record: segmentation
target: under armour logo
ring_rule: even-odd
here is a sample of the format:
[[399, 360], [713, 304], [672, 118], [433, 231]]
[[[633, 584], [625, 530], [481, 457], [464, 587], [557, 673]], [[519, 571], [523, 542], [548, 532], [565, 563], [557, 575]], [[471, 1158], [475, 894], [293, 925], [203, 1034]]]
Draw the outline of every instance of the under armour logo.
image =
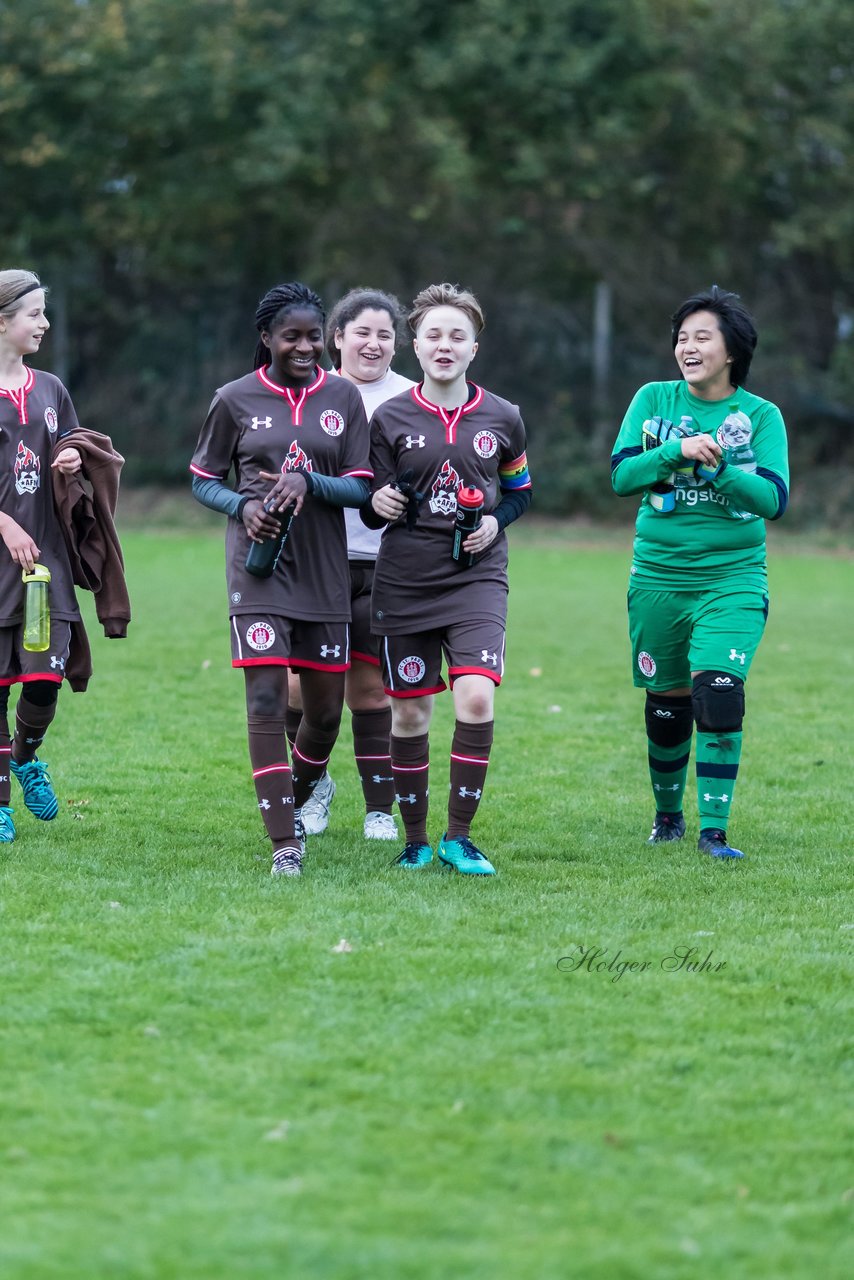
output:
[[659, 791], [671, 791], [676, 792], [680, 790], [680, 784], [674, 784], [671, 786], [667, 786], [655, 783], [657, 784], [653, 784], [654, 790]]
[[461, 799], [469, 797], [479, 800], [482, 794], [480, 789], [469, 791], [464, 786], [460, 786], [458, 793]]
[[407, 435], [405, 439], [406, 448], [410, 449], [414, 447], [423, 448], [425, 447], [425, 436], [422, 434], [417, 436]]
[[482, 649], [482, 661], [492, 663], [493, 665], [497, 665], [497, 653], [490, 654], [487, 649]]
[[413, 793], [407, 796], [402, 796], [397, 794], [395, 798], [398, 804], [401, 805], [405, 803], [412, 804], [416, 803], [417, 798], [415, 794]]
[[655, 716], [662, 719], [675, 719], [674, 713], [668, 710], [656, 709], [654, 713]]
[[733, 683], [732, 679], [727, 676], [718, 676], [714, 681], [712, 687], [732, 687]]
[[272, 426], [272, 421], [271, 417], [260, 418], [254, 415], [251, 422], [251, 430], [257, 430], [262, 426], [266, 429], [270, 429]]
[[325, 644], [320, 647], [320, 653], [322, 657], [332, 656], [333, 657], [338, 658], [340, 654], [340, 646], [336, 644], [335, 646], [328, 646]]
[[271, 806], [269, 801], [265, 798], [259, 802], [258, 807], [263, 810], [268, 810]]
[[57, 669], [64, 670], [65, 662], [65, 658], [52, 655], [50, 661], [52, 668]]
[[716, 796], [706, 792], [703, 797], [705, 802], [718, 801], [725, 803], [729, 801], [730, 797], [726, 794]]
[[742, 666], [745, 666], [746, 654], [744, 653], [739, 653], [733, 648], [731, 648], [729, 656], [729, 660], [732, 661], [739, 660]]
[[392, 782], [394, 781], [393, 777], [384, 777], [380, 775], [374, 775], [370, 778], [373, 783], [378, 784], [385, 782]]

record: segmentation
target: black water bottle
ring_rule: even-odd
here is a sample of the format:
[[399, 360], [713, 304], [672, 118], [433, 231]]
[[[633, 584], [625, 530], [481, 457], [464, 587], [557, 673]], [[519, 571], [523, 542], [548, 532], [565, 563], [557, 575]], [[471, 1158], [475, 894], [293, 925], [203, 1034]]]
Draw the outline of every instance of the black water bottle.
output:
[[[286, 541], [293, 518], [295, 503], [291, 502], [283, 511], [273, 513], [281, 525], [278, 533], [261, 542], [252, 542], [246, 557], [245, 564], [246, 571], [256, 577], [265, 578], [272, 576]], [[271, 508], [266, 502], [263, 509], [270, 514]]]
[[462, 544], [466, 538], [480, 526], [483, 514], [484, 495], [479, 489], [472, 487], [461, 487], [457, 492], [457, 504], [452, 553], [452, 558], [464, 567], [472, 567], [476, 558], [473, 553], [463, 551]]

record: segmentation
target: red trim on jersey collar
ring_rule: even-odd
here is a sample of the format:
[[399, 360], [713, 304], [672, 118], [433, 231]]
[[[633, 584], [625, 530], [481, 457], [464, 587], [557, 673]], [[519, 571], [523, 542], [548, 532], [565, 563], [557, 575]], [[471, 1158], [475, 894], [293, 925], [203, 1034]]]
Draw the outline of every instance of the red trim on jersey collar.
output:
[[11, 389], [0, 387], [0, 395], [14, 403], [18, 411], [19, 419], [22, 425], [28, 424], [28, 417], [26, 399], [35, 382], [35, 371], [27, 367], [27, 379], [21, 388]]
[[481, 404], [484, 394], [483, 388], [475, 384], [466, 383], [467, 387], [473, 389], [474, 395], [463, 405], [456, 408], [450, 415], [444, 407], [435, 405], [425, 397], [422, 390], [423, 384], [417, 384], [411, 388], [412, 399], [423, 409], [441, 418], [446, 430], [446, 443], [451, 444], [456, 443], [456, 429], [461, 416], [470, 413]]
[[271, 380], [266, 373], [266, 369], [259, 368], [255, 371], [258, 378], [266, 388], [289, 402], [292, 410], [292, 425], [296, 427], [300, 426], [302, 422], [302, 411], [307, 397], [313, 394], [323, 386], [327, 376], [326, 371], [318, 366], [315, 380], [310, 386], [301, 388], [297, 395], [293, 388], [283, 387]]

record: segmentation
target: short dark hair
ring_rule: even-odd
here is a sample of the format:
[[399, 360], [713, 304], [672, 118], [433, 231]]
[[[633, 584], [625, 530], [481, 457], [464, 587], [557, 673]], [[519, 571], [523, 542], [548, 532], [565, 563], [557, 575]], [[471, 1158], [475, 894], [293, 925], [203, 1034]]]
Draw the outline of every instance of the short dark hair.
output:
[[[291, 309], [315, 309], [320, 314], [320, 325], [322, 329], [325, 321], [325, 314], [322, 301], [319, 295], [300, 282], [290, 282], [276, 286], [267, 292], [258, 304], [255, 315], [255, 327], [260, 332], [270, 332], [275, 324]], [[270, 362], [270, 353], [260, 338], [256, 346], [254, 369], [265, 368]]]
[[326, 326], [326, 349], [335, 369], [341, 369], [341, 354], [334, 341], [335, 332], [339, 330], [343, 331], [347, 324], [355, 320], [367, 309], [386, 311], [390, 317], [395, 337], [395, 349], [399, 345], [405, 332], [405, 314], [401, 303], [394, 295], [385, 291], [367, 287], [359, 287], [351, 290], [336, 302], [329, 315]]
[[713, 285], [710, 289], [696, 293], [684, 301], [672, 316], [672, 345], [675, 350], [679, 333], [686, 318], [699, 311], [708, 311], [716, 315], [728, 354], [732, 359], [731, 379], [734, 385], [741, 386], [746, 383], [752, 359], [758, 340], [758, 336], [754, 320], [742, 302], [739, 295]]

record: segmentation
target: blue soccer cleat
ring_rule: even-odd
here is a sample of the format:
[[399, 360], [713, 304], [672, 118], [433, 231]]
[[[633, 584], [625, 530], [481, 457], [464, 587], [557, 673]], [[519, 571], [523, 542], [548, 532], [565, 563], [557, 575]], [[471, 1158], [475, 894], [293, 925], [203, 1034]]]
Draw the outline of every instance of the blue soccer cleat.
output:
[[706, 829], [701, 831], [698, 843], [698, 851], [717, 858], [726, 859], [740, 859], [744, 857], [744, 853], [728, 844], [726, 833], [719, 829]]
[[448, 838], [446, 833], [439, 843], [437, 854], [442, 863], [465, 875], [496, 875], [495, 869], [487, 858], [473, 843], [468, 837]]
[[0, 806], [0, 842], [10, 842], [14, 840], [16, 833], [14, 823], [11, 816], [14, 810], [7, 806]]
[[36, 758], [22, 764], [17, 763], [13, 757], [10, 761], [11, 770], [22, 786], [25, 805], [36, 818], [45, 821], [53, 820], [58, 814], [58, 800], [52, 786], [46, 763], [40, 761]]

